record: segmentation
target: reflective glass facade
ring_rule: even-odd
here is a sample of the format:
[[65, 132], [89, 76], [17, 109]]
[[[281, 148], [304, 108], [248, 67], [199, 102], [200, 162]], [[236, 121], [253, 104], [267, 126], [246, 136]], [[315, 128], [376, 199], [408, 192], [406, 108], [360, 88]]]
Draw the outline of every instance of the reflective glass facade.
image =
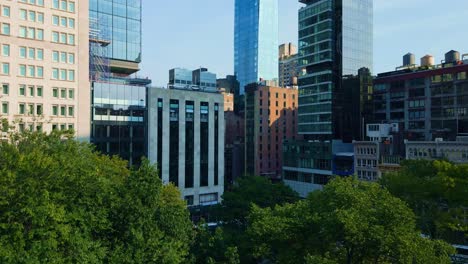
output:
[[278, 0], [235, 0], [235, 27], [234, 46], [235, 50], [234, 55], [235, 73], [240, 84], [240, 94], [244, 94], [244, 89], [247, 84], [256, 82], [261, 78], [267, 80], [278, 79]]
[[141, 158], [146, 155], [146, 142], [147, 138], [146, 134], [147, 120], [146, 87], [138, 85], [130, 85], [126, 83], [93, 82], [92, 142], [96, 145], [97, 150], [110, 155], [117, 155], [129, 161], [130, 165], [136, 165], [140, 164]]
[[302, 0], [307, 5], [299, 10], [299, 59], [300, 75], [298, 83], [299, 87], [299, 132], [313, 139], [341, 139], [345, 129], [342, 124], [343, 117], [339, 114], [343, 113], [345, 102], [350, 98], [345, 98], [346, 92], [343, 83], [343, 76], [350, 75], [357, 76], [359, 69], [364, 67], [372, 70], [373, 62], [373, 0]]
[[141, 62], [141, 0], [89, 0], [90, 10], [90, 18], [99, 21], [99, 24], [106, 28], [101, 31], [108, 31], [109, 39], [111, 43], [108, 47], [108, 53], [111, 59], [122, 60], [122, 61]]

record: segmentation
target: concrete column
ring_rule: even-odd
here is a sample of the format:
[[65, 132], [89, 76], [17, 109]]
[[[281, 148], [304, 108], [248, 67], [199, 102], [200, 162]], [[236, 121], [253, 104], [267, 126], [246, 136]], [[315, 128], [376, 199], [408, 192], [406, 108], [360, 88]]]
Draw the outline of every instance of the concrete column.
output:
[[186, 119], [185, 98], [181, 97], [179, 97], [179, 150], [179, 161], [178, 166], [179, 174], [178, 178], [179, 184], [178, 188], [182, 191], [182, 193], [185, 188], [185, 153], [186, 123]]
[[214, 129], [215, 125], [214, 114], [215, 113], [214, 108], [214, 102], [211, 98], [209, 101], [209, 127], [208, 140], [209, 144], [208, 153], [208, 186], [213, 188], [214, 184], [214, 162], [216, 162], [214, 158], [215, 147], [214, 146], [215, 143], [214, 138]]
[[200, 101], [198, 100], [194, 100], [194, 204], [199, 204], [200, 182]]
[[168, 184], [169, 182], [169, 164], [170, 142], [170, 119], [169, 121], [170, 115], [170, 95], [166, 92], [163, 97], [163, 137], [162, 144], [163, 142], [162, 155], [163, 155], [162, 160], [161, 171], [162, 169], [162, 179], [164, 184]]

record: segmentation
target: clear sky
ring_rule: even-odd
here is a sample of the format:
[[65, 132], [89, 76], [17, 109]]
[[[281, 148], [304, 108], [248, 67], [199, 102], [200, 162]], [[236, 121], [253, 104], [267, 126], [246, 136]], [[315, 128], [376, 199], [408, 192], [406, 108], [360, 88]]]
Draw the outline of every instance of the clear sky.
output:
[[[139, 76], [152, 78], [153, 85], [166, 86], [168, 78], [168, 70], [175, 67], [182, 67], [193, 69], [202, 66], [217, 74], [218, 78], [233, 73], [233, 60], [234, 0], [143, 0], [143, 64]], [[402, 56], [408, 52], [414, 53], [419, 64], [419, 58], [427, 54], [435, 55], [436, 63], [443, 59], [444, 53], [454, 48], [462, 53], [468, 53], [468, 0], [374, 0], [374, 67], [375, 73], [390, 71], [402, 64]], [[280, 12], [280, 32], [279, 39], [280, 43], [290, 42], [297, 43], [297, 11], [301, 5], [295, 0], [279, 0]]]

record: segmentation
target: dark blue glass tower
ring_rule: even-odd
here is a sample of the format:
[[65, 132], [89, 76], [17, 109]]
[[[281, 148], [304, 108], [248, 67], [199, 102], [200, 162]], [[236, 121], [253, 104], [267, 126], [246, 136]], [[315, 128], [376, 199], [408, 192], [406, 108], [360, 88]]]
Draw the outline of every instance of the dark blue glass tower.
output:
[[259, 79], [272, 80], [278, 79], [278, 0], [235, 0], [235, 27], [234, 46], [235, 50], [234, 55], [234, 67], [235, 73], [240, 84], [240, 94], [244, 94], [244, 89], [247, 84], [259, 81]]

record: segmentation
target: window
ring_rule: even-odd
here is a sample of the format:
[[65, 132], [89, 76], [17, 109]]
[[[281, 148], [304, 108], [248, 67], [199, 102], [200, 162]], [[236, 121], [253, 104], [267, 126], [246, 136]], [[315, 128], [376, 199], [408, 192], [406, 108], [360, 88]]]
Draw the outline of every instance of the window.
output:
[[36, 93], [38, 97], [42, 97], [43, 95], [43, 87], [38, 86], [36, 89]]
[[73, 64], [75, 63], [75, 55], [73, 53], [69, 53], [68, 56], [68, 63]]
[[67, 9], [67, 1], [63, 0], [61, 0], [60, 3], [60, 9], [66, 11]]
[[67, 78], [67, 71], [64, 69], [60, 69], [60, 80], [66, 80]]
[[36, 32], [35, 28], [28, 28], [27, 31], [27, 38], [34, 39], [36, 38]]
[[3, 44], [2, 47], [2, 55], [6, 57], [10, 56], [10, 45], [7, 44]]
[[43, 113], [43, 109], [42, 105], [38, 104], [37, 106], [36, 104], [36, 115], [42, 115]]
[[4, 95], [8, 95], [9, 93], [9, 84], [2, 84], [2, 94]]
[[44, 50], [42, 49], [37, 49], [37, 60], [43, 60], [44, 54]]
[[57, 43], [59, 42], [59, 33], [57, 32], [52, 32], [52, 42]]
[[37, 77], [42, 78], [43, 78], [43, 73], [44, 75], [43, 68], [42, 66], [38, 66], [36, 67], [37, 71]]
[[69, 18], [68, 21], [68, 27], [73, 28], [75, 28], [75, 20], [71, 18]]
[[44, 14], [42, 13], [37, 13], [37, 21], [41, 23], [44, 23]]
[[73, 70], [68, 70], [68, 81], [75, 81], [75, 71]]
[[65, 116], [66, 114], [66, 107], [65, 106], [61, 106], [60, 109], [60, 114], [61, 116]]
[[29, 96], [34, 97], [34, 96], [35, 92], [34, 94], [35, 88], [34, 86], [29, 86], [28, 88], [28, 92]]
[[25, 50], [27, 50], [26, 47], [20, 47], [19, 50], [19, 54], [20, 58], [26, 58], [27, 51]]
[[28, 48], [28, 58], [31, 59], [35, 59], [35, 55], [36, 51], [35, 48]]
[[23, 26], [20, 26], [19, 29], [19, 37], [26, 38], [27, 36], [27, 28]]
[[7, 75], [11, 74], [10, 73], [10, 64], [8, 63], [2, 63], [2, 74]]
[[36, 19], [36, 12], [32, 11], [29, 11], [28, 14], [28, 20], [30, 21], [34, 21], [35, 23]]
[[54, 9], [58, 9], [59, 7], [59, 0], [53, 0], [53, 7]]
[[60, 20], [60, 26], [65, 27], [67, 27], [67, 18], [65, 17], [61, 17]]
[[25, 85], [20, 85], [19, 90], [19, 95], [21, 96], [25, 96], [26, 85], [25, 87]]
[[20, 105], [19, 103], [19, 114], [23, 114], [21, 115], [25, 114], [25, 106], [22, 102]]
[[75, 10], [75, 2], [69, 2], [68, 5], [68, 10], [69, 12], [73, 12], [74, 14]]
[[8, 35], [10, 35], [10, 24], [4, 23], [2, 23], [1, 32], [1, 34]]
[[10, 7], [8, 6], [3, 6], [2, 9], [2, 16], [6, 17], [10, 17]]
[[66, 44], [67, 42], [67, 35], [64, 33], [60, 33], [60, 43]]
[[53, 62], [59, 62], [59, 52], [57, 51], [53, 51], [52, 54], [52, 58]]
[[53, 68], [52, 71], [52, 79], [53, 79], [57, 80], [59, 77], [59, 69], [55, 68]]
[[67, 62], [67, 53], [65, 52], [60, 52], [60, 62], [65, 63]]
[[36, 38], [38, 40], [44, 40], [44, 33], [43, 29], [37, 29], [37, 33]]
[[58, 98], [58, 89], [57, 88], [53, 88], [53, 96], [54, 98]]
[[54, 26], [58, 26], [59, 24], [59, 16], [53, 15], [52, 18], [52, 23]]
[[62, 99], [65, 99], [66, 97], [66, 90], [65, 89], [61, 89], [60, 94]]
[[30, 77], [34, 77], [36, 76], [35, 67], [36, 66], [30, 66], [32, 65], [28, 66], [28, 76]]
[[70, 89], [69, 91], [68, 89], [68, 98], [70, 99], [74, 99], [74, 90]]
[[52, 115], [57, 116], [58, 114], [58, 106], [54, 105], [53, 107], [52, 105]]
[[68, 37], [68, 44], [70, 45], [74, 45], [75, 43], [75, 36], [73, 34], [69, 34]]
[[72, 106], [68, 107], [68, 116], [69, 116], [73, 117], [74, 115], [74, 108], [75, 107]]
[[2, 114], [7, 114], [9, 113], [9, 109], [8, 104], [7, 102], [3, 102], [2, 105]]
[[20, 14], [19, 16], [21, 20], [26, 20], [27, 18], [27, 11], [23, 9], [20, 9]]

